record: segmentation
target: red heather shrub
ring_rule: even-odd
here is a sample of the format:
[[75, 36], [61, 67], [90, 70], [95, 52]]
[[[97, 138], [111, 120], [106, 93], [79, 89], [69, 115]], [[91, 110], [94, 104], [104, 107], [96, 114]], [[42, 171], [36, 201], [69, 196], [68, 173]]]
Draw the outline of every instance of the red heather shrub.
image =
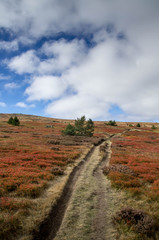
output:
[[154, 181], [154, 182], [152, 186], [153, 189], [155, 190], [159, 190], [159, 180], [158, 180]]
[[153, 183], [155, 181], [156, 177], [155, 175], [145, 174], [141, 174], [140, 177], [144, 179], [142, 180], [144, 180], [149, 183]]
[[152, 194], [153, 195], [155, 196], [152, 196], [152, 198], [156, 198], [159, 202], [159, 180], [155, 180], [157, 181], [153, 181], [155, 182], [153, 183], [151, 188]]
[[44, 188], [44, 186], [40, 184], [33, 184], [30, 183], [26, 184], [21, 184], [18, 190], [19, 195], [24, 197], [28, 196], [34, 198], [38, 197], [42, 192], [42, 191]]
[[114, 171], [111, 172], [108, 174], [109, 178], [113, 179], [114, 180], [119, 180], [119, 179], [124, 181], [128, 181], [136, 179], [134, 177], [134, 176], [127, 174], [126, 174], [119, 172], [112, 172]]
[[138, 179], [135, 179], [131, 180], [127, 182], [123, 182], [123, 187], [126, 188], [132, 188], [135, 187], [133, 188], [140, 187], [141, 187], [141, 184], [139, 180]]
[[21, 208], [24, 209], [22, 208], [27, 208], [31, 206], [31, 202], [28, 200], [21, 200], [9, 197], [1, 197], [0, 200], [0, 209], [2, 210], [6, 209], [7, 210], [16, 210]]
[[[127, 180], [127, 183], [124, 183], [123, 176], [118, 176], [119, 178], [115, 180], [113, 176], [110, 175], [112, 181], [116, 181], [116, 185], [123, 187], [133, 188], [140, 188], [142, 193], [141, 185], [144, 191], [145, 187], [145, 183], [151, 184], [159, 178], [159, 167], [158, 152], [159, 154], [158, 142], [159, 134], [154, 134], [150, 132], [145, 132], [141, 131], [141, 132], [130, 131], [121, 137], [115, 138], [113, 140], [112, 151], [113, 149], [112, 157], [110, 163], [118, 165], [124, 165], [130, 168], [136, 175], [136, 180]], [[159, 188], [155, 184], [152, 189], [156, 189], [155, 194], [156, 195]]]
[[113, 186], [117, 187], [118, 188], [131, 188], [140, 187], [141, 185], [140, 181], [131, 175], [127, 174], [125, 174], [117, 172], [111, 172], [108, 174], [108, 178], [112, 181]]

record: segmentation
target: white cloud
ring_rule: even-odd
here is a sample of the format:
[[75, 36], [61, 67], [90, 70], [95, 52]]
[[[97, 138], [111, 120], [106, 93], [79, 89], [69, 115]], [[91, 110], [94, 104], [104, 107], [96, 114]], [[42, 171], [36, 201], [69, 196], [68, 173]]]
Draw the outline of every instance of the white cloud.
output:
[[[80, 0], [76, 1], [72, 0], [39, 0], [38, 2], [30, 0], [23, 0], [19, 2], [18, 0], [6, 0], [0, 2], [0, 26], [4, 27], [23, 34], [24, 36], [37, 37], [65, 31], [71, 32], [72, 31], [77, 32], [81, 30], [89, 32], [95, 29], [103, 27], [106, 24], [112, 22], [120, 28], [124, 30], [125, 29], [133, 33], [137, 31], [141, 34], [140, 29], [145, 34], [147, 29], [154, 28], [157, 26], [159, 2], [156, 0], [132, 0], [111, 0], [113, 1], [105, 0]], [[156, 26], [153, 25], [155, 21]]]
[[82, 61], [85, 55], [86, 48], [85, 45], [84, 41], [75, 39], [77, 40], [67, 41], [63, 39], [62, 40], [50, 42], [44, 44], [41, 50], [41, 52], [47, 55], [48, 59], [47, 60], [40, 63], [38, 71], [43, 74], [62, 72], [75, 65]]
[[28, 99], [29, 101], [38, 100], [48, 100], [60, 97], [64, 92], [66, 88], [65, 82], [60, 78], [52, 76], [41, 76], [37, 77], [34, 77], [30, 86], [26, 89], [25, 93], [28, 95]]
[[45, 43], [39, 51], [38, 53], [44, 54], [48, 57], [46, 58], [48, 59], [40, 61], [40, 58], [36, 55], [36, 51], [34, 50], [30, 50], [21, 54], [21, 55], [12, 58], [8, 61], [5, 61], [8, 66], [12, 71], [16, 71], [18, 74], [31, 73], [35, 74], [36, 73], [43, 75], [46, 74], [54, 74], [60, 73], [66, 70], [73, 65], [75, 65], [79, 63], [84, 58], [86, 50], [85, 44], [83, 40], [77, 40], [67, 41], [63, 39], [59, 41], [57, 41], [49, 42]]
[[64, 97], [61, 99], [54, 102], [47, 107], [46, 112], [54, 116], [64, 116], [68, 117], [77, 115], [78, 111], [81, 115], [83, 111], [87, 116], [101, 119], [103, 116], [109, 117], [108, 111], [112, 105], [118, 105], [124, 112], [130, 116], [139, 116], [143, 119], [157, 118], [159, 115], [156, 111], [159, 100], [158, 93], [159, 85], [158, 81], [159, 75], [159, 71], [156, 65], [159, 61], [159, 57], [154, 55], [152, 59], [145, 55], [138, 52], [138, 48], [128, 41], [118, 41], [114, 38], [109, 39], [105, 38], [97, 44], [94, 48], [90, 49], [88, 54], [82, 62], [76, 66], [70, 68], [67, 72], [63, 74], [62, 79], [78, 94], [75, 96], [66, 98]]
[[12, 51], [17, 51], [19, 47], [18, 44], [19, 43], [15, 40], [10, 42], [8, 41], [0, 41], [0, 50], [3, 49], [1, 50]]
[[[158, 26], [159, 20], [159, 1], [155, 0], [111, 0], [80, 0], [76, 1], [72, 0], [39, 0], [38, 2], [30, 0], [23, 0], [19, 2], [15, 0], [0, 1], [0, 26], [5, 27], [14, 32], [18, 32], [19, 40], [25, 43], [32, 42], [42, 36], [54, 36], [61, 32], [68, 34], [74, 34], [81, 38], [90, 34], [92, 35], [92, 42], [94, 46], [87, 45], [81, 40], [65, 41], [67, 40], [59, 40], [46, 43], [39, 51], [31, 50], [24, 53], [11, 59], [8, 63], [9, 68], [19, 74], [30, 73], [34, 75], [30, 85], [25, 92], [28, 96], [28, 101], [39, 100], [54, 100], [46, 107], [46, 112], [51, 115], [73, 117], [83, 111], [94, 117], [109, 116], [108, 111], [112, 105], [118, 105], [130, 118], [144, 119], [159, 118], [159, 115], [156, 110], [158, 106], [159, 98], [158, 94], [159, 84], [159, 54], [159, 30]], [[45, 54], [46, 59], [40, 60], [39, 53]], [[69, 91], [75, 93], [75, 95], [70, 95]], [[123, 33], [123, 39], [118, 37]]]
[[20, 56], [13, 57], [12, 59], [6, 62], [7, 63], [9, 68], [13, 71], [17, 72], [19, 74], [29, 73], [33, 73], [37, 68], [39, 64], [39, 60], [37, 56], [36, 58], [35, 52], [34, 50], [30, 50], [26, 52], [21, 54]]
[[4, 85], [5, 90], [6, 89], [9, 90], [19, 88], [19, 85], [14, 82], [11, 82]]
[[6, 103], [2, 102], [0, 102], [0, 107], [6, 107]]
[[70, 118], [74, 118], [74, 119], [80, 116], [84, 115], [89, 118], [96, 118], [97, 116], [102, 118], [110, 116], [109, 115], [107, 112], [109, 108], [109, 106], [107, 103], [100, 99], [96, 99], [95, 97], [87, 95], [81, 95], [83, 94], [79, 95], [76, 95], [65, 97], [59, 100], [48, 105], [45, 111], [47, 112], [45, 113], [55, 117]]
[[23, 102], [18, 102], [18, 104], [17, 102], [15, 106], [22, 108], [34, 108], [36, 106], [33, 104], [29, 105]]

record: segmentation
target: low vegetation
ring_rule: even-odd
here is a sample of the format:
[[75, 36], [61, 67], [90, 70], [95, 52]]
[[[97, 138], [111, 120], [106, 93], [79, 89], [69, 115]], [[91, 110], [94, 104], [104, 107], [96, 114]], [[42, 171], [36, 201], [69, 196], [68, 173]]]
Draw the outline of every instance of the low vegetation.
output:
[[157, 129], [158, 128], [154, 125], [153, 124], [151, 128], [153, 129]]
[[119, 240], [127, 239], [136, 240], [155, 240], [159, 239], [159, 169], [159, 139], [158, 124], [153, 125], [145, 122], [138, 130], [135, 123], [114, 123], [106, 124], [103, 122], [93, 122], [90, 118], [87, 122], [85, 116], [74, 121], [45, 118], [41, 117], [26, 115], [17, 115], [15, 118], [8, 114], [0, 114], [0, 220], [0, 239], [7, 240], [31, 240], [33, 231], [36, 232], [40, 224], [48, 215], [52, 206], [56, 203], [61, 194], [69, 176], [72, 170], [83, 158], [93, 145], [97, 145], [103, 138], [114, 136], [112, 139], [112, 155], [109, 166], [103, 168], [103, 172], [111, 182], [113, 188], [119, 195], [120, 191], [125, 196], [121, 210], [118, 203], [118, 210], [114, 216], [114, 221], [119, 233]]
[[157, 229], [157, 226], [153, 218], [146, 213], [140, 209], [134, 209], [131, 207], [127, 207], [122, 209], [118, 212], [117, 212], [114, 218], [114, 221], [119, 224], [123, 221], [131, 228], [137, 232], [140, 236], [144, 236], [144, 238], [151, 238], [155, 239], [155, 233]]
[[116, 121], [115, 120], [111, 120], [107, 123], [106, 124], [106, 125], [113, 126], [117, 126]]
[[[100, 139], [99, 137], [94, 137], [90, 138], [86, 136], [72, 136], [72, 138], [69, 136], [61, 135], [61, 131], [65, 128], [68, 122], [55, 120], [57, 121], [53, 123], [54, 128], [46, 128], [46, 126], [51, 125], [52, 127], [52, 120], [48, 118], [43, 118], [31, 116], [27, 116], [20, 115], [14, 118], [8, 115], [1, 115], [0, 126], [0, 193], [0, 239], [6, 240], [19, 239], [18, 237], [25, 235], [25, 239], [31, 239], [31, 233], [46, 216], [48, 213], [53, 203], [55, 203], [61, 192], [71, 170], [76, 163], [77, 159], [89, 150], [92, 144], [97, 144]], [[14, 120], [19, 119], [20, 125], [13, 126], [12, 118]], [[58, 187], [55, 186], [56, 180], [59, 179], [57, 183]], [[8, 124], [8, 119], [10, 119], [10, 124]], [[48, 193], [50, 197], [47, 197]]]
[[137, 122], [136, 127], [141, 127], [141, 125], [142, 124], [138, 123]]
[[115, 219], [118, 224], [118, 228], [121, 235], [124, 234], [125, 224], [128, 226], [126, 231], [131, 232], [133, 231], [137, 233], [133, 239], [159, 239], [159, 232], [156, 230], [159, 229], [159, 204], [158, 206], [159, 198], [159, 162], [158, 158], [159, 154], [159, 150], [158, 146], [159, 140], [159, 133], [152, 131], [150, 127], [149, 129], [145, 130], [141, 129], [141, 131], [133, 130], [123, 134], [113, 139], [111, 163], [110, 167], [104, 167], [103, 171], [108, 177], [111, 181], [113, 186], [116, 188], [126, 192], [127, 194], [127, 201], [125, 201], [126, 208], [120, 211], [115, 218]]

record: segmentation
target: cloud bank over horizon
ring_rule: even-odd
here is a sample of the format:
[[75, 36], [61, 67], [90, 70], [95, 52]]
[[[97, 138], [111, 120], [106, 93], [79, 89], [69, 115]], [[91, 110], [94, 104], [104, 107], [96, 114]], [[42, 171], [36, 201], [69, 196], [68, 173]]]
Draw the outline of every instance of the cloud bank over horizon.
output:
[[4, 111], [12, 111], [9, 109], [14, 109], [21, 112], [24, 110], [41, 115], [63, 118], [75, 118], [85, 115], [96, 120], [102, 120], [113, 119], [125, 121], [159, 121], [159, 112], [156, 110], [159, 103], [159, 97], [158, 93], [159, 87], [159, 28], [158, 30], [159, 16], [158, 12], [159, 6], [158, 0], [143, 0], [139, 1], [123, 0], [81, 0], [77, 1], [73, 0], [41, 0], [37, 1], [25, 0], [8, 0], [4, 1], [0, 0], [0, 41], [1, 63], [0, 82], [1, 86], [0, 93], [0, 108]]

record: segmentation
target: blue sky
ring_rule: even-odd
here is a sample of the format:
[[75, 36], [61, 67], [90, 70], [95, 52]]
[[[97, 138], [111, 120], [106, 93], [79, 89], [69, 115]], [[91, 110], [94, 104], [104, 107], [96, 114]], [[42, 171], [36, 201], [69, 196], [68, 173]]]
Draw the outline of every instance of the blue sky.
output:
[[40, 0], [36, 1], [28, 0], [0, 0], [0, 113], [21, 113], [62, 118], [76, 118], [84, 115], [95, 120], [108, 120], [112, 119], [124, 121], [159, 121], [159, 115], [159, 44], [159, 0], [77, 0]]

